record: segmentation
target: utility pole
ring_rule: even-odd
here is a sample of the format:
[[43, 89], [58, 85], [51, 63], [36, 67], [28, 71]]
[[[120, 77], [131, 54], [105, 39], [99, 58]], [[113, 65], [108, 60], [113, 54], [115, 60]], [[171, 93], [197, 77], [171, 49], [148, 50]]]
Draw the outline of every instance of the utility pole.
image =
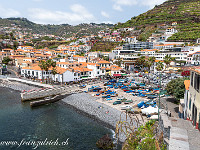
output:
[[159, 88], [159, 100], [158, 113], [158, 121], [160, 121], [160, 117], [159, 119], [160, 115], [160, 111], [159, 113], [160, 109], [159, 111], [160, 107], [160, 99], [161, 87], [161, 73], [160, 71], [160, 75], [159, 79], [160, 77]]

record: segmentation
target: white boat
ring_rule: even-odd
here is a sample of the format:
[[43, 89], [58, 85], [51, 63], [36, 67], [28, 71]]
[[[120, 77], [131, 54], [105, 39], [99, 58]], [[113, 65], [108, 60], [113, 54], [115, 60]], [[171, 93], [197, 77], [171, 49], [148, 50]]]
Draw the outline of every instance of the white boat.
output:
[[125, 106], [121, 106], [121, 110], [126, 110], [134, 108], [133, 107], [129, 105], [123, 105]]

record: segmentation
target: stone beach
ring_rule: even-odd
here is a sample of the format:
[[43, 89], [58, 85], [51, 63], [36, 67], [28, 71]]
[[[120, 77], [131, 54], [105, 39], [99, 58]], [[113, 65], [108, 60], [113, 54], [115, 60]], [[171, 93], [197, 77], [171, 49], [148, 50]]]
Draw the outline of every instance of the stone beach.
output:
[[[95, 97], [93, 97], [89, 94], [85, 93], [81, 93], [79, 94], [75, 94], [71, 95], [61, 101], [66, 103], [66, 104], [71, 106], [74, 107], [80, 111], [84, 113], [90, 117], [98, 121], [99, 121], [108, 127], [115, 129], [117, 122], [120, 121], [120, 115], [121, 117], [121, 121], [126, 121], [126, 114], [116, 109], [104, 104], [100, 103], [96, 101], [98, 99]], [[125, 135], [120, 134], [119, 139], [122, 142], [124, 142], [126, 138]], [[130, 121], [130, 119], [127, 120]]]

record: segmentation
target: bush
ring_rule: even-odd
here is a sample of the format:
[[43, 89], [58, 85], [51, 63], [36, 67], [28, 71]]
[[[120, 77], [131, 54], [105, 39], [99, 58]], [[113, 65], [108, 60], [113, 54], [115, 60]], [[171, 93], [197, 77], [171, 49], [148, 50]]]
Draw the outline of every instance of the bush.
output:
[[166, 89], [168, 94], [173, 96], [178, 100], [183, 99], [184, 97], [185, 89], [184, 80], [185, 82], [186, 78], [179, 78], [177, 79], [171, 80], [167, 85]]

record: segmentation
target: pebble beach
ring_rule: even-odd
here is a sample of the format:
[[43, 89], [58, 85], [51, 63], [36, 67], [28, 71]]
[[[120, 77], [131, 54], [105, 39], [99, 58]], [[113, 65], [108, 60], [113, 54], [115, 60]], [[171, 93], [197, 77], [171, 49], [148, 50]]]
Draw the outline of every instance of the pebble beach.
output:
[[[120, 115], [121, 117], [121, 121], [126, 121], [126, 114], [120, 111], [105, 104], [99, 103], [101, 102], [96, 101], [97, 99], [98, 98], [94, 97], [87, 93], [81, 93], [79, 94], [74, 94], [69, 96], [62, 100], [62, 102], [66, 103], [66, 104], [76, 108], [77, 109], [82, 112], [87, 114], [91, 118], [96, 120], [99, 121], [105, 125], [110, 128], [115, 129], [117, 123], [120, 119]], [[125, 135], [120, 134], [119, 139], [122, 142], [124, 142], [126, 138]], [[130, 119], [127, 119], [127, 121], [130, 121]]]

